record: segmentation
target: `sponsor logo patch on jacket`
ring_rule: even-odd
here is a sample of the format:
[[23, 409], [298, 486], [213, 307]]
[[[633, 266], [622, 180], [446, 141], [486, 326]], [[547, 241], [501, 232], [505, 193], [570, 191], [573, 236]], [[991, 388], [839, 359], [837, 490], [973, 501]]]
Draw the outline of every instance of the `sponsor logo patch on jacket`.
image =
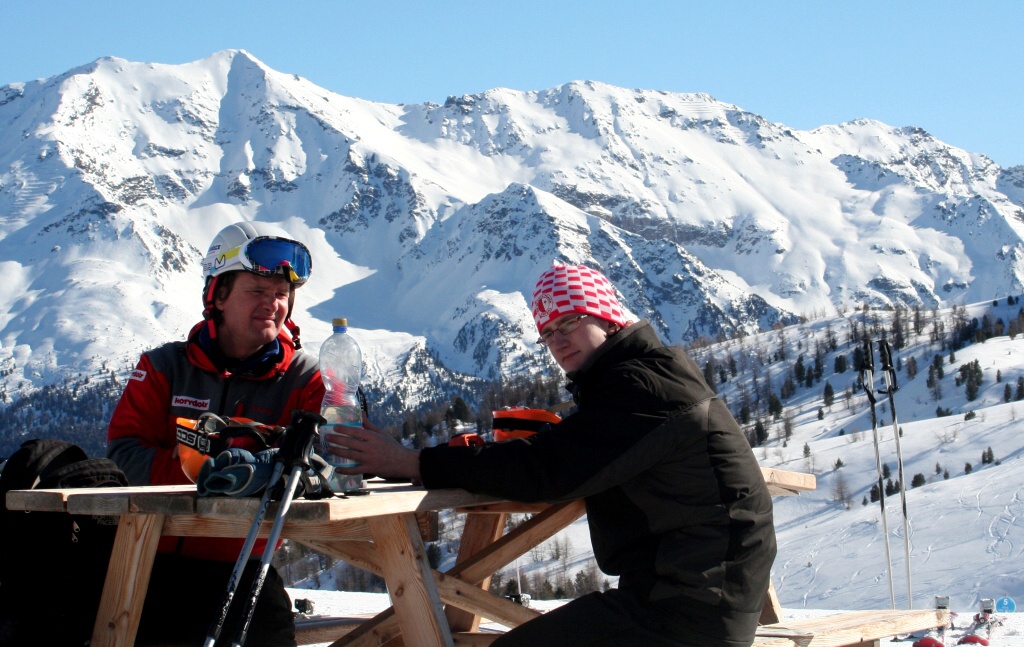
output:
[[129, 379], [140, 381], [144, 381], [147, 375], [146, 371], [135, 369], [129, 374]]
[[205, 411], [209, 409], [210, 399], [201, 399], [189, 396], [181, 395], [175, 395], [172, 399], [172, 406], [190, 408]]

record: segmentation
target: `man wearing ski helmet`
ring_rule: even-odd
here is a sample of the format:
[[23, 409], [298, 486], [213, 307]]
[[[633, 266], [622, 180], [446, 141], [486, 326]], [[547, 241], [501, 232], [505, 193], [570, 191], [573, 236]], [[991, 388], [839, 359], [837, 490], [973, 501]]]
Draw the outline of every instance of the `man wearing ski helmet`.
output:
[[[196, 476], [185, 473], [176, 438], [177, 418], [195, 419], [208, 410], [222, 417], [244, 418], [272, 425], [288, 425], [293, 408], [318, 412], [325, 392], [315, 357], [299, 350], [299, 328], [291, 321], [296, 289], [308, 280], [312, 264], [308, 249], [279, 228], [264, 223], [242, 222], [227, 226], [215, 236], [204, 258], [203, 320], [193, 327], [186, 340], [169, 343], [142, 354], [113, 413], [108, 432], [108, 456], [117, 462], [133, 485], [187, 484]], [[229, 577], [242, 545], [242, 539], [162, 537], [144, 609], [137, 644], [183, 642], [201, 644], [222, 603]], [[292, 605], [280, 577], [273, 568], [263, 587], [246, 645], [295, 645]], [[235, 623], [243, 605], [235, 604], [217, 644], [226, 643], [234, 636]], [[247, 590], [264, 546], [261, 540], [238, 590]], [[252, 440], [242, 437], [230, 441], [244, 445]]]
[[577, 411], [529, 437], [475, 447], [436, 447], [413, 451], [372, 430], [353, 428], [336, 454], [362, 462], [358, 469], [382, 476], [418, 479], [428, 488], [458, 488], [524, 502], [584, 499], [596, 561], [603, 572], [619, 576], [618, 588], [586, 595], [513, 629], [495, 641], [493, 645], [541, 647], [646, 645], [669, 646], [748, 647], [753, 642], [776, 551], [771, 499], [761, 471], [739, 425], [704, 380], [698, 366], [680, 349], [663, 345], [648, 321], [631, 322], [605, 275], [587, 266], [557, 263], [542, 274], [533, 292], [532, 311], [539, 335], [537, 343], [545, 347], [567, 375]]

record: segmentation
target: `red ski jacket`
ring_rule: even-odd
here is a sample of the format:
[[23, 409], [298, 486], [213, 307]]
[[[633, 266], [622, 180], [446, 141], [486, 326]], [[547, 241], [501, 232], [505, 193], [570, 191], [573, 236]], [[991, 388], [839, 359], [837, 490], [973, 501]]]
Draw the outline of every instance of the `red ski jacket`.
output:
[[[176, 418], [196, 418], [207, 410], [221, 416], [243, 417], [268, 424], [288, 425], [293, 408], [319, 412], [325, 390], [314, 356], [297, 350], [287, 332], [282, 331], [275, 344], [268, 345], [266, 355], [244, 368], [239, 367], [233, 372], [218, 367], [199, 341], [204, 324], [193, 327], [186, 341], [171, 342], [143, 354], [132, 373], [111, 418], [107, 438], [107, 453], [125, 473], [132, 485], [189, 484], [176, 453]], [[188, 557], [228, 561], [237, 560], [243, 539], [164, 537], [160, 543], [159, 552], [176, 552]], [[261, 553], [264, 542], [260, 541], [253, 553]]]

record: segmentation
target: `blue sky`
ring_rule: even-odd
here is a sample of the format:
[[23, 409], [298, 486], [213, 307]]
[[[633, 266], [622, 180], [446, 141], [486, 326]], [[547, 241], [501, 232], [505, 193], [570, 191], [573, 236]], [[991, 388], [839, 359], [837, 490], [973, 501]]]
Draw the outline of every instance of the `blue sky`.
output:
[[705, 92], [776, 122], [802, 130], [858, 118], [873, 118], [895, 126], [920, 126], [948, 144], [987, 155], [1004, 167], [1024, 164], [1024, 34], [1024, 1], [866, 0], [858, 1], [730, 1], [517, 0], [513, 1], [426, 0], [358, 2], [317, 0], [176, 0], [170, 3], [141, 0], [4, 0], [0, 5], [5, 28], [0, 39], [0, 85], [56, 75], [104, 56], [159, 63], [185, 63], [224, 49], [243, 48], [277, 71], [297, 74], [339, 94], [392, 103], [443, 102], [447, 96], [480, 92], [495, 87], [537, 91], [577, 80], [596, 80], [624, 87], [683, 92]]

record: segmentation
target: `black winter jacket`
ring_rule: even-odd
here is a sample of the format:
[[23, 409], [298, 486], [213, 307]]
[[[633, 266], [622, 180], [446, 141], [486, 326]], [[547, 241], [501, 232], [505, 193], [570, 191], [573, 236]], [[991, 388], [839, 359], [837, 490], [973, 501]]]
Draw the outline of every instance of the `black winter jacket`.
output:
[[694, 645], [749, 645], [753, 639], [776, 551], [770, 494], [750, 446], [734, 418], [705, 382], [695, 363], [681, 350], [664, 346], [646, 321], [624, 328], [603, 344], [581, 368], [568, 376], [578, 409], [557, 425], [530, 438], [476, 447], [437, 447], [420, 452], [421, 479], [428, 488], [457, 487], [520, 501], [561, 501], [584, 497], [596, 561], [604, 573], [620, 576], [620, 588], [633, 587], [653, 602], [679, 600], [679, 613], [695, 617]]

